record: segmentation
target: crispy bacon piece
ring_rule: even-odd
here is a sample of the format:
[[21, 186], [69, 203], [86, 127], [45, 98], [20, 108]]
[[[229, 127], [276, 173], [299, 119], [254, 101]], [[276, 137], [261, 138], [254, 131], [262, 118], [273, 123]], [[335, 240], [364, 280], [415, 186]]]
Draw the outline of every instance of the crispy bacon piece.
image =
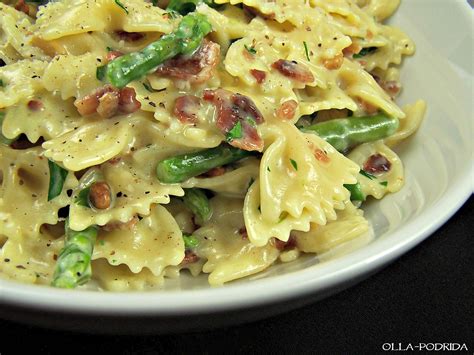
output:
[[132, 113], [140, 109], [141, 105], [139, 101], [137, 100], [136, 99], [136, 94], [134, 89], [129, 87], [125, 87], [120, 90], [119, 91], [119, 97], [118, 108], [119, 112], [124, 113]]
[[263, 83], [266, 77], [266, 73], [267, 72], [256, 69], [251, 69], [250, 71], [251, 75], [255, 78], [258, 84], [259, 84]]
[[203, 96], [204, 100], [212, 102], [217, 107], [217, 119], [216, 126], [226, 135], [240, 122], [242, 130], [242, 137], [233, 137], [228, 143], [233, 146], [244, 150], [251, 151], [255, 150], [259, 151], [263, 151], [263, 141], [257, 132], [256, 125], [261, 124], [264, 120], [262, 115], [252, 100], [246, 96], [237, 93], [235, 94], [229, 91], [221, 89], [215, 90], [205, 90]]
[[288, 100], [283, 103], [280, 106], [276, 111], [276, 113], [277, 117], [281, 119], [288, 120], [292, 119], [295, 115], [298, 104], [295, 100]]
[[141, 33], [137, 32], [128, 32], [120, 30], [119, 31], [115, 31], [115, 35], [121, 39], [127, 42], [134, 42], [139, 40], [145, 37], [145, 35]]
[[105, 59], [106, 63], [107, 63], [123, 55], [124, 54], [120, 51], [119, 51], [113, 50], [115, 51], [109, 51], [106, 56]]
[[388, 93], [393, 100], [399, 93], [401, 89], [400, 84], [396, 81], [385, 81], [378, 76], [378, 75], [371, 73], [371, 74], [374, 79], [384, 91]]
[[43, 108], [43, 104], [40, 100], [32, 99], [27, 104], [28, 109], [29, 109], [32, 111], [39, 111]]
[[139, 219], [137, 215], [135, 215], [127, 222], [112, 221], [101, 227], [102, 230], [109, 232], [115, 230], [132, 230], [135, 226], [138, 223]]
[[342, 53], [340, 53], [334, 57], [329, 59], [325, 59], [323, 62], [324, 67], [329, 70], [334, 70], [338, 69], [342, 66], [344, 59], [344, 57]]
[[280, 59], [272, 64], [273, 68], [278, 70], [282, 75], [303, 83], [310, 83], [314, 81], [314, 77], [310, 70], [301, 64], [297, 63], [296, 61], [292, 61]]
[[365, 163], [363, 169], [365, 171], [371, 173], [380, 173], [389, 171], [391, 167], [391, 163], [386, 157], [382, 155], [377, 153], [378, 154], [371, 155]]
[[196, 177], [200, 178], [207, 178], [220, 176], [226, 173], [226, 168], [221, 166], [222, 167], [217, 167], [210, 170], [205, 173], [202, 174]]
[[297, 245], [295, 238], [291, 235], [290, 236], [287, 242], [282, 241], [276, 238], [272, 238], [273, 244], [277, 249], [281, 251], [286, 250], [292, 249], [296, 247]]
[[105, 85], [97, 90], [81, 99], [76, 99], [74, 104], [82, 116], [90, 115], [97, 112], [102, 117], [108, 118], [114, 116], [117, 112], [128, 114], [136, 111], [142, 106], [136, 99], [135, 89], [126, 87], [119, 90], [109, 85]]
[[180, 55], [168, 60], [159, 66], [156, 71], [157, 74], [167, 76], [173, 78], [187, 81], [191, 83], [203, 83], [212, 77], [215, 68], [219, 62], [220, 50], [220, 46], [212, 41], [204, 40], [200, 48], [191, 55], [189, 56]]
[[247, 240], [248, 238], [248, 234], [245, 226], [241, 228], [238, 231], [238, 233], [242, 236], [240, 237], [244, 240]]
[[183, 260], [181, 263], [181, 265], [185, 265], [190, 264], [196, 262], [201, 258], [191, 250], [185, 250], [185, 255]]
[[364, 100], [359, 98], [359, 99], [355, 100], [359, 103], [360, 108], [369, 115], [374, 114], [378, 112], [378, 107], [375, 106], [368, 102], [364, 101]]
[[359, 53], [362, 48], [361, 47], [361, 46], [355, 43], [352, 43], [351, 45], [343, 49], [343, 53], [345, 57], [346, 56], [352, 58], [353, 55]]
[[200, 108], [200, 98], [192, 95], [187, 95], [178, 97], [175, 101], [174, 113], [178, 118], [181, 123], [196, 123], [198, 119], [198, 112]]
[[313, 153], [317, 160], [322, 162], [326, 163], [330, 161], [330, 159], [325, 152], [320, 149], [315, 149]]
[[28, 5], [26, 4], [25, 0], [19, 0], [16, 4], [14, 8], [17, 10], [22, 12], [26, 14], [26, 15], [30, 15], [30, 9]]

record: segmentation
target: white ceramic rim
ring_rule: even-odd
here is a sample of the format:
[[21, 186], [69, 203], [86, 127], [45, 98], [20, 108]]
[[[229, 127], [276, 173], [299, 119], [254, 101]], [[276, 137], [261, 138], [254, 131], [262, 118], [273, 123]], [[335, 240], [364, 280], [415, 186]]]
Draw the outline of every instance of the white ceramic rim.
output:
[[[319, 264], [316, 271], [313, 267], [279, 276], [274, 276], [244, 283], [230, 284], [223, 287], [181, 291], [172, 291], [112, 293], [77, 290], [73, 291], [40, 286], [21, 284], [0, 279], [0, 303], [37, 310], [81, 314], [119, 316], [180, 316], [209, 313], [254, 307], [286, 300], [330, 289], [378, 269], [402, 255], [429, 236], [443, 224], [460, 208], [473, 192], [474, 173], [472, 165], [467, 164], [465, 171], [454, 185], [439, 201], [425, 210], [416, 218], [391, 234], [400, 242], [395, 244], [391, 241], [381, 240], [377, 243], [368, 245], [341, 258]], [[467, 3], [456, 3], [466, 7], [466, 16], [470, 16], [471, 7]], [[472, 22], [472, 16], [467, 20]], [[432, 216], [438, 216], [435, 221]]]

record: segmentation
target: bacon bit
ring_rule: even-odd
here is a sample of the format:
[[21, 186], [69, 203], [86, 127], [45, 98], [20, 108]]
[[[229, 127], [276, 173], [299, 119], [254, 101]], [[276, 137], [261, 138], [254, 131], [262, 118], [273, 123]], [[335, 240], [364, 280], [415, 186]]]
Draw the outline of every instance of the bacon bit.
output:
[[363, 170], [369, 173], [378, 173], [387, 172], [389, 171], [391, 167], [391, 163], [386, 157], [382, 155], [377, 153], [378, 154], [371, 155], [365, 163], [363, 169]]
[[297, 245], [296, 240], [291, 234], [287, 242], [282, 241], [276, 238], [273, 238], [271, 239], [275, 248], [281, 251], [286, 250], [292, 249], [296, 247]]
[[34, 100], [30, 100], [27, 104], [28, 109], [29, 109], [32, 111], [38, 111], [42, 109], [43, 108], [43, 104], [40, 100], [32, 99]]
[[255, 57], [244, 48], [242, 51], [242, 53], [246, 60], [251, 61], [255, 60]]
[[103, 210], [109, 208], [111, 204], [111, 193], [109, 185], [105, 182], [101, 181], [102, 182], [96, 182], [91, 185], [89, 194], [89, 198], [91, 203], [95, 208]]
[[330, 162], [330, 159], [324, 151], [320, 149], [315, 149], [313, 152], [317, 160], [322, 162], [326, 163]]
[[145, 37], [145, 35], [141, 33], [137, 32], [128, 32], [120, 30], [119, 31], [115, 31], [115, 35], [117, 35], [120, 39], [125, 41], [128, 42], [134, 42], [139, 40]]
[[114, 157], [108, 160], [107, 163], [112, 164], [110, 165], [115, 165], [119, 163], [121, 161], [121, 157], [117, 156], [115, 157]]
[[239, 235], [240, 234], [242, 239], [244, 240], [248, 240], [248, 234], [245, 226], [241, 228], [238, 231]]
[[112, 92], [107, 92], [98, 99], [99, 103], [96, 110], [98, 114], [102, 117], [108, 118], [113, 116], [117, 113], [119, 104], [119, 93], [116, 91], [110, 91]]
[[373, 38], [373, 33], [369, 30], [367, 30], [366, 38], [369, 40]]
[[359, 98], [357, 101], [358, 101], [359, 105], [363, 111], [370, 115], [375, 113], [378, 112], [378, 107], [375, 106]]
[[10, 144], [11, 149], [22, 150], [27, 149], [39, 146], [41, 146], [44, 141], [43, 137], [40, 137], [37, 142], [33, 143], [29, 141], [25, 134], [21, 134], [15, 141]]
[[[261, 124], [264, 120], [262, 115], [252, 100], [246, 96], [237, 93], [235, 94], [227, 90], [221, 89], [215, 90], [205, 90], [203, 96], [204, 100], [212, 102], [217, 107], [217, 120], [216, 125], [222, 133], [227, 134], [240, 121], [243, 133], [241, 138], [232, 139], [229, 144], [233, 146], [244, 150], [251, 151], [255, 150], [259, 151], [263, 151], [263, 141], [257, 132], [256, 125]], [[253, 120], [255, 124], [249, 121], [249, 119]]]
[[187, 123], [197, 123], [198, 119], [198, 112], [200, 108], [200, 100], [198, 97], [191, 95], [186, 95], [184, 96], [178, 97], [175, 101], [174, 113], [178, 118], [180, 122], [184, 124]]
[[120, 51], [110, 51], [106, 54], [105, 61], [107, 63], [125, 54]]
[[226, 168], [222, 167], [216, 167], [196, 177], [201, 178], [206, 178], [211, 177], [209, 178], [220, 176], [226, 173]]
[[337, 54], [335, 57], [330, 59], [325, 59], [323, 62], [324, 67], [329, 70], [334, 70], [338, 69], [342, 66], [344, 59], [344, 57], [342, 53]]
[[299, 81], [303, 83], [310, 83], [314, 81], [314, 77], [310, 70], [301, 64], [300, 64], [295, 61], [291, 61], [280, 59], [272, 64], [272, 68], [276, 69], [283, 75], [292, 79]]
[[296, 110], [298, 106], [298, 103], [294, 100], [289, 100], [285, 102], [276, 110], [276, 114], [278, 118], [288, 120], [292, 119], [295, 115]]
[[399, 93], [401, 88], [398, 82], [396, 81], [386, 81], [382, 86], [382, 88], [390, 95], [392, 99], [396, 97]]
[[26, 15], [30, 15], [30, 10], [29, 6], [25, 3], [25, 0], [19, 0], [15, 6], [14, 8], [17, 10], [22, 12], [26, 14]]
[[127, 222], [112, 221], [101, 227], [101, 229], [108, 232], [116, 230], [124, 230], [122, 231], [128, 230], [132, 230], [135, 226], [138, 223], [139, 219], [137, 215], [135, 215]]
[[119, 91], [119, 95], [118, 110], [122, 113], [126, 113], [126, 114], [135, 112], [141, 108], [141, 103], [137, 100], [136, 99], [136, 94], [134, 89], [129, 87], [124, 87]]
[[362, 48], [361, 47], [361, 46], [355, 43], [352, 43], [351, 45], [343, 49], [343, 52], [344, 56], [352, 58], [352, 55], [355, 54], [359, 53]]
[[136, 99], [135, 89], [126, 87], [120, 90], [116, 89], [109, 85], [105, 85], [105, 86], [95, 90], [92, 94], [88, 95], [81, 99], [76, 99], [74, 104], [82, 116], [90, 115], [97, 112], [101, 117], [108, 118], [114, 116], [117, 112], [126, 113], [131, 113], [136, 111], [142, 106]]
[[201, 258], [191, 250], [185, 250], [185, 255], [183, 260], [181, 263], [181, 265], [185, 265], [190, 264], [196, 262]]
[[250, 71], [251, 75], [255, 78], [258, 84], [259, 84], [263, 83], [266, 77], [266, 73], [267, 72], [256, 69], [251, 69]]
[[156, 74], [168, 76], [173, 78], [187, 81], [191, 83], [203, 83], [212, 77], [215, 68], [219, 62], [220, 54], [220, 46], [212, 41], [204, 40], [200, 48], [190, 56], [179, 55], [173, 58], [168, 60], [159, 66], [156, 71]]

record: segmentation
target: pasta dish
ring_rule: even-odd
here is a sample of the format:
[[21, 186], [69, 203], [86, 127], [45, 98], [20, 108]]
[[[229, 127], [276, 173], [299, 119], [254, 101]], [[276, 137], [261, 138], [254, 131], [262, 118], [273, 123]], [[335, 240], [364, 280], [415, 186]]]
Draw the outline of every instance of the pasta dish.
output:
[[401, 89], [399, 76], [402, 57], [413, 54], [416, 46], [401, 30], [383, 23], [400, 5], [396, 0], [122, 0], [17, 0], [0, 3], [0, 272], [3, 279], [68, 288], [96, 286], [103, 290], [120, 291], [158, 288], [167, 277], [178, 277], [185, 269], [193, 275], [207, 274], [210, 285], [219, 285], [260, 272], [277, 263], [294, 261], [305, 253], [321, 254], [370, 233], [370, 225], [360, 208], [364, 201], [400, 191], [404, 184], [404, 166], [393, 149], [416, 131], [424, 117], [425, 103], [420, 100], [401, 108], [394, 102]]

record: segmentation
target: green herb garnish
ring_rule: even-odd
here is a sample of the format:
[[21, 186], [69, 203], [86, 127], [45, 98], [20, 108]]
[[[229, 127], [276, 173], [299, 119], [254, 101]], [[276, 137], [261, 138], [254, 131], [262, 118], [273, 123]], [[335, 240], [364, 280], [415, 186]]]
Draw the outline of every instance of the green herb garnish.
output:
[[227, 134], [226, 138], [228, 142], [229, 142], [236, 139], [242, 138], [242, 125], [240, 121], [238, 121], [234, 126]]
[[298, 166], [296, 161], [290, 158], [290, 161], [293, 167], [296, 171], [298, 170]]
[[355, 59], [358, 59], [363, 57], [374, 52], [379, 48], [375, 47], [366, 47], [368, 48], [364, 48], [358, 53], [353, 55], [354, 60]]
[[361, 170], [358, 172], [362, 175], [370, 179], [371, 180], [373, 180], [377, 178], [377, 177], [361, 169]]
[[129, 13], [129, 12], [125, 6], [119, 1], [121, 0], [115, 0], [115, 3], [126, 12], [127, 16]]
[[257, 52], [255, 48], [253, 46], [249, 47], [246, 45], [244, 45], [245, 48], [250, 54], [255, 55]]
[[380, 186], [381, 185], [385, 187], [387, 187], [388, 183], [387, 181], [382, 181], [384, 182], [380, 182]]
[[303, 43], [304, 47], [307, 60], [310, 61], [309, 53], [308, 49], [307, 44], [304, 40]]

